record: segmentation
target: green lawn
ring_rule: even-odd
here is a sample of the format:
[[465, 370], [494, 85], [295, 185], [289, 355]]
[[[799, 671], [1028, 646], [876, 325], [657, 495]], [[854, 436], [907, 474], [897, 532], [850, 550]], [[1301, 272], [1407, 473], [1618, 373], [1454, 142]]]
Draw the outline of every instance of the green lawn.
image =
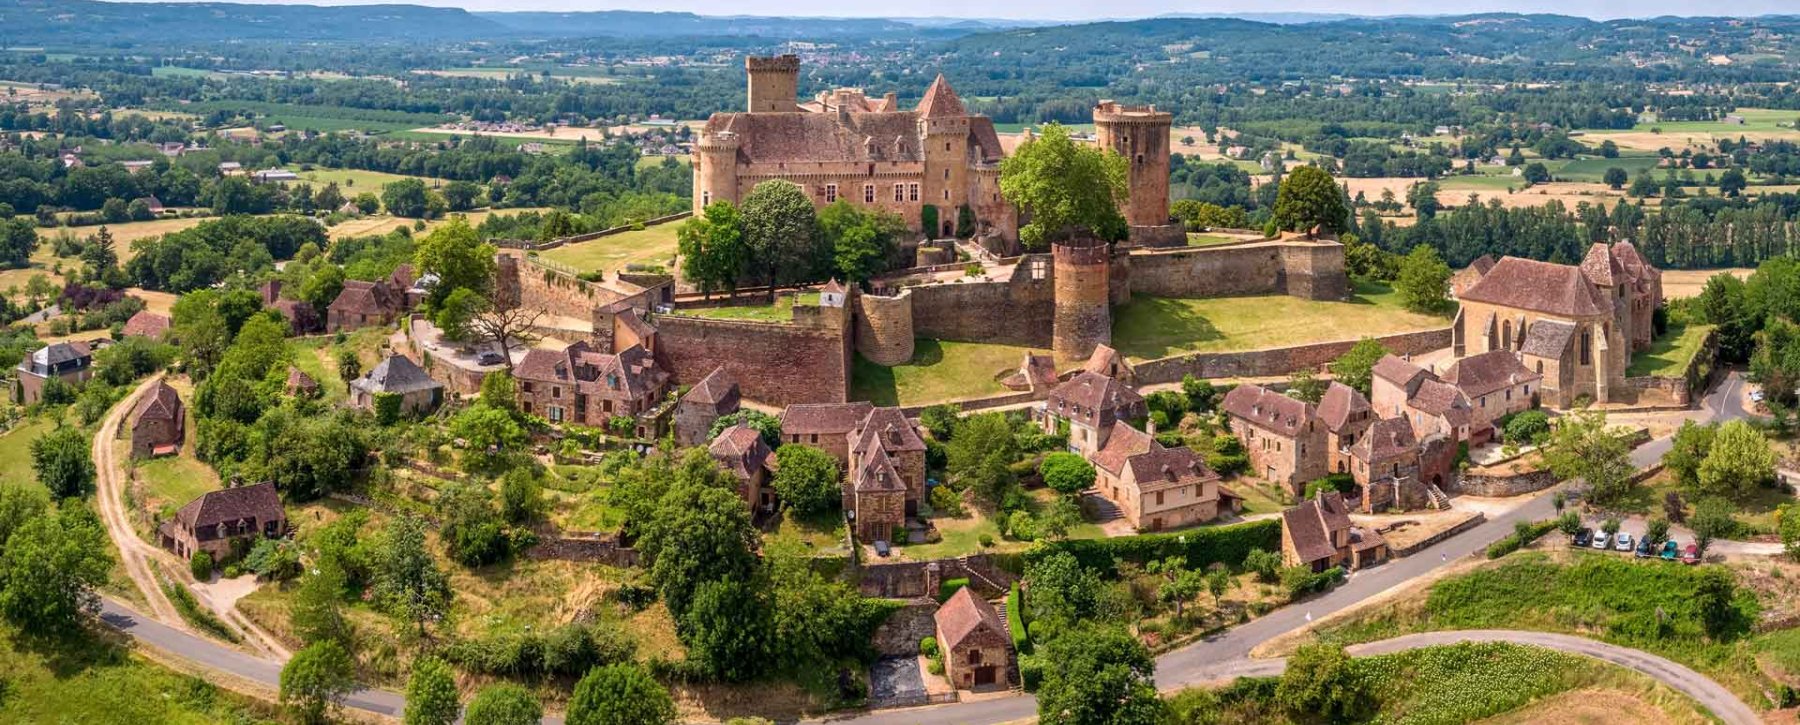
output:
[[1660, 376], [1681, 377], [1694, 357], [1699, 352], [1705, 339], [1712, 329], [1712, 325], [1686, 325], [1671, 323], [1664, 335], [1654, 340], [1650, 347], [1634, 354], [1626, 376]]
[[[902, 558], [917, 560], [929, 560], [961, 556], [989, 551], [1016, 551], [1031, 547], [1032, 543], [1003, 538], [996, 523], [987, 512], [965, 508], [965, 515], [958, 518], [939, 516], [931, 518], [940, 535], [940, 542], [900, 546], [895, 549]], [[1103, 538], [1105, 534], [1099, 525], [1084, 521], [1069, 530], [1066, 538], [1075, 539]], [[1047, 488], [1029, 491], [1029, 510], [1034, 514], [1050, 503], [1056, 494]], [[980, 544], [983, 536], [987, 536], [994, 545], [985, 547]]]
[[[1795, 502], [1795, 497], [1783, 486], [1757, 486], [1732, 501], [1734, 507], [1732, 517], [1740, 529], [1727, 538], [1741, 539], [1759, 535], [1776, 535], [1781, 509]], [[1663, 470], [1641, 483], [1622, 498], [1617, 507], [1621, 512], [1661, 517], [1664, 513], [1666, 497], [1672, 492], [1682, 494], [1684, 501], [1684, 510], [1691, 516], [1699, 496], [1682, 486], [1671, 471]]]
[[1357, 280], [1352, 300], [1340, 302], [1306, 300], [1286, 295], [1190, 299], [1135, 296], [1131, 302], [1114, 310], [1113, 346], [1132, 359], [1155, 359], [1182, 353], [1252, 350], [1375, 336], [1449, 326], [1449, 317], [1410, 313], [1403, 308], [1396, 293], [1385, 283]]
[[758, 303], [711, 307], [690, 307], [677, 310], [681, 315], [714, 319], [782, 323], [791, 322], [794, 297], [787, 295], [778, 295], [773, 303], [767, 304]]
[[921, 338], [916, 340], [914, 356], [908, 364], [891, 367], [877, 365], [858, 355], [853, 366], [851, 400], [869, 400], [881, 406], [925, 404], [1001, 394], [1009, 392], [999, 381], [1006, 373], [1017, 369], [1029, 348], [1001, 344], [943, 341]]
[[136, 474], [144, 483], [144, 493], [151, 501], [144, 502], [180, 507], [207, 492], [220, 488], [217, 474], [208, 466], [191, 457], [179, 456], [171, 456], [139, 462], [136, 466]]
[[41, 487], [32, 466], [30, 448], [32, 441], [54, 428], [55, 424], [52, 419], [40, 416], [23, 420], [13, 428], [0, 436], [0, 485]]
[[1233, 237], [1219, 234], [1197, 233], [1189, 233], [1187, 236], [1187, 245], [1190, 247], [1203, 247], [1231, 243], [1239, 240]]
[[539, 253], [543, 258], [570, 266], [580, 271], [601, 271], [609, 274], [631, 264], [668, 265], [677, 248], [677, 232], [681, 222], [661, 224], [557, 248]]
[[352, 196], [363, 191], [369, 191], [379, 194], [382, 187], [391, 182], [412, 178], [419, 178], [431, 187], [443, 186], [444, 180], [425, 177], [417, 177], [373, 171], [349, 169], [314, 169], [309, 171], [296, 171], [302, 181], [320, 187], [332, 182], [338, 183], [346, 192], [346, 196]]
[[6, 684], [0, 692], [0, 723], [159, 723], [203, 725], [214, 723], [279, 723], [272, 708], [222, 690], [204, 680], [170, 671], [133, 655], [116, 641], [123, 638], [109, 632], [96, 638], [63, 642], [21, 641], [10, 627], [0, 631], [0, 680]]
[[1655, 168], [1661, 159], [1656, 156], [1622, 156], [1617, 158], [1584, 158], [1567, 162], [1559, 169], [1554, 170], [1553, 174], [1559, 179], [1573, 181], [1602, 182], [1606, 171], [1611, 168], [1623, 168], [1634, 178], [1644, 172]]

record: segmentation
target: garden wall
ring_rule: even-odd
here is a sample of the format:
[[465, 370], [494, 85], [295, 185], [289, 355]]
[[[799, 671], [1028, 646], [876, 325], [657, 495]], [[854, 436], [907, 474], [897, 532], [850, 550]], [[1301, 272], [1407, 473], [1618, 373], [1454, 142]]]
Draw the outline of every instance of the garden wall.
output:
[[[1315, 369], [1330, 362], [1348, 351], [1359, 340], [1350, 339], [1332, 342], [1250, 351], [1206, 353], [1190, 353], [1138, 363], [1135, 367], [1139, 385], [1146, 385], [1178, 382], [1190, 374], [1197, 378], [1219, 378], [1277, 376], [1305, 368]], [[1437, 329], [1390, 335], [1377, 338], [1389, 351], [1399, 355], [1416, 355], [1448, 347], [1451, 343], [1451, 328]]]
[[979, 554], [971, 556], [924, 561], [873, 562], [863, 563], [856, 571], [859, 590], [865, 597], [911, 599], [937, 596], [939, 584], [946, 580], [964, 578], [969, 579], [969, 586], [986, 599], [1001, 596], [1018, 577], [997, 567], [988, 555]]
[[639, 561], [638, 552], [634, 549], [623, 546], [613, 537], [561, 537], [547, 536], [540, 539], [539, 543], [525, 552], [527, 557], [538, 560], [556, 560], [599, 563], [614, 567], [625, 568], [637, 566]]
[[1554, 474], [1546, 469], [1525, 471], [1512, 474], [1478, 474], [1465, 472], [1458, 481], [1451, 484], [1451, 488], [1462, 494], [1485, 497], [1507, 497], [1523, 495], [1543, 490], [1555, 485], [1557, 480]]
[[796, 403], [835, 403], [848, 401], [851, 363], [849, 335], [841, 320], [809, 325], [709, 319], [676, 315], [655, 315], [653, 322], [657, 329], [656, 361], [681, 384], [695, 383], [720, 366], [738, 382], [744, 398], [779, 408]]
[[923, 598], [907, 603], [896, 609], [878, 626], [872, 636], [872, 646], [879, 657], [910, 657], [920, 654], [920, 643], [923, 638], [935, 635], [935, 614], [939, 608], [938, 604], [930, 598]]

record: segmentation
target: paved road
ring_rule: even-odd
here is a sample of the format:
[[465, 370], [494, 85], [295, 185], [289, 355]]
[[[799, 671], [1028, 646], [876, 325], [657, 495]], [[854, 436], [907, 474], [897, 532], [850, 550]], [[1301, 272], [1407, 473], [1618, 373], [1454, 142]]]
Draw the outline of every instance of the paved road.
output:
[[[1515, 521], [1547, 519], [1555, 513], [1547, 491], [1511, 511], [1409, 557], [1351, 575], [1345, 583], [1326, 594], [1275, 611], [1157, 658], [1157, 686], [1164, 691], [1248, 675], [1278, 674], [1285, 663], [1275, 659], [1251, 660], [1248, 653], [1259, 644], [1302, 627], [1314, 619], [1339, 611], [1486, 549], [1488, 544], [1512, 532]], [[1534, 632], [1482, 631], [1428, 633], [1363, 645], [1352, 652], [1371, 654], [1386, 651], [1380, 647], [1402, 649], [1483, 638], [1533, 644], [1591, 656], [1643, 672], [1689, 695], [1732, 724], [1758, 722], [1752, 710], [1723, 687], [1679, 665], [1645, 653], [1575, 637]], [[118, 602], [106, 600], [102, 619], [146, 644], [209, 669], [224, 671], [273, 687], [279, 685], [279, 662], [256, 657], [143, 617]], [[1029, 694], [931, 707], [849, 714], [817, 721], [842, 725], [913, 725], [921, 723], [993, 724], [1034, 717], [1036, 702]], [[1702, 419], [1724, 420], [1749, 416], [1738, 397], [1742, 379], [1735, 373], [1702, 401]], [[403, 710], [403, 698], [395, 692], [363, 689], [346, 702], [349, 707], [396, 716]], [[1641, 467], [1657, 462], [1670, 445], [1667, 437], [1647, 443], [1632, 454], [1633, 462]]]

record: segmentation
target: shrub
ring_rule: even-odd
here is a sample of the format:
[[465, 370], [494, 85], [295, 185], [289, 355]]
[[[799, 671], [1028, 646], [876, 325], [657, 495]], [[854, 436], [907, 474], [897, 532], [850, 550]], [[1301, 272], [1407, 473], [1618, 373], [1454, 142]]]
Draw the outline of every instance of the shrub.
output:
[[1527, 410], [1511, 416], [1503, 425], [1503, 438], [1506, 443], [1521, 445], [1537, 443], [1550, 433], [1549, 416], [1541, 410]]
[[1559, 518], [1536, 522], [1519, 522], [1514, 533], [1492, 543], [1485, 552], [1488, 559], [1496, 559], [1523, 548], [1544, 535], [1559, 528], [1561, 524]]
[[377, 423], [383, 426], [392, 425], [400, 419], [401, 407], [404, 397], [398, 393], [381, 392], [374, 395], [373, 400], [373, 409]]
[[1258, 580], [1264, 583], [1273, 583], [1279, 580], [1279, 574], [1282, 562], [1280, 554], [1270, 550], [1262, 549], [1254, 549], [1247, 554], [1243, 562], [1243, 570], [1255, 574]]
[[1019, 672], [1023, 689], [1028, 692], [1035, 691], [1043, 679], [1043, 665], [1041, 659], [1036, 656], [1020, 656], [1018, 660]]
[[1151, 534], [1094, 539], [1073, 539], [1041, 543], [1023, 555], [1027, 566], [1058, 552], [1069, 553], [1083, 566], [1109, 575], [1115, 572], [1120, 561], [1141, 564], [1181, 556], [1190, 568], [1202, 569], [1216, 563], [1231, 565], [1243, 563], [1253, 550], [1277, 551], [1281, 544], [1281, 522], [1275, 518], [1244, 523], [1191, 530], [1175, 534]]
[[576, 677], [594, 667], [630, 660], [635, 651], [635, 643], [617, 629], [597, 627], [590, 623], [575, 622], [545, 631], [517, 632], [476, 639], [464, 639], [453, 642], [445, 650], [445, 658], [469, 672], [489, 675], [519, 677]]
[[191, 573], [196, 580], [204, 582], [211, 578], [214, 567], [214, 560], [210, 553], [204, 550], [198, 550], [191, 556], [189, 564]]
[[1022, 594], [1020, 584], [1016, 581], [1011, 584], [1006, 602], [1006, 609], [1011, 639], [1015, 650], [1019, 654], [1023, 655], [1031, 653], [1031, 646], [1024, 616]]
[[946, 601], [958, 591], [969, 584], [969, 578], [954, 578], [941, 581], [938, 594], [938, 601], [941, 603]]
[[939, 485], [932, 488], [930, 495], [930, 502], [933, 509], [938, 515], [950, 517], [961, 517], [965, 513], [961, 498], [956, 491], [945, 485]]
[[1344, 570], [1340, 567], [1333, 567], [1322, 572], [1314, 572], [1306, 566], [1295, 566], [1283, 569], [1281, 573], [1281, 583], [1291, 597], [1297, 598], [1306, 594], [1327, 591], [1344, 576]]
[[936, 640], [934, 636], [926, 636], [920, 642], [920, 651], [922, 655], [933, 658], [937, 657], [939, 653], [939, 648]]

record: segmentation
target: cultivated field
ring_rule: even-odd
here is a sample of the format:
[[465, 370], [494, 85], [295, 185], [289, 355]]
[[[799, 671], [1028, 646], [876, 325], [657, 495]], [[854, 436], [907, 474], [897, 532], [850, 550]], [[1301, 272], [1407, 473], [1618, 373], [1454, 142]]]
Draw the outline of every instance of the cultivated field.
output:
[[[206, 221], [208, 217], [161, 219], [146, 221], [104, 225], [112, 236], [121, 262], [128, 261], [134, 252], [130, 249], [132, 241], [187, 229]], [[48, 244], [65, 230], [81, 239], [99, 232], [100, 224], [92, 226], [39, 228], [38, 233], [44, 244]]]
[[345, 192], [345, 196], [353, 196], [363, 191], [370, 191], [379, 194], [381, 187], [391, 182], [412, 178], [417, 178], [425, 182], [428, 187], [436, 188], [448, 183], [442, 179], [426, 177], [417, 177], [373, 171], [349, 169], [315, 169], [308, 171], [296, 171], [297, 175], [301, 177], [301, 181], [319, 186], [334, 182], [338, 183]]
[[[525, 75], [541, 77], [546, 68], [538, 67], [471, 67], [447, 69], [419, 70], [411, 71], [416, 74], [449, 77], [479, 78], [493, 80], [504, 80], [510, 76]], [[624, 82], [621, 78], [608, 74], [606, 69], [590, 67], [573, 68], [549, 67], [549, 73], [552, 78], [579, 83], [614, 85]]]
[[1719, 274], [1729, 274], [1746, 279], [1754, 270], [1750, 268], [1731, 268], [1725, 269], [1691, 270], [1662, 270], [1663, 291], [1665, 299], [1675, 299], [1699, 296], [1709, 278]]
[[1727, 123], [1722, 121], [1641, 123], [1631, 130], [1619, 131], [1601, 129], [1586, 131], [1584, 143], [1597, 144], [1604, 140], [1611, 140], [1621, 148], [1655, 152], [1665, 146], [1678, 153], [1683, 149], [1715, 145], [1718, 139], [1735, 139], [1740, 136], [1756, 140], [1783, 140], [1800, 141], [1800, 131], [1795, 128], [1796, 119], [1800, 119], [1800, 111], [1765, 109], [1740, 109], [1734, 112], [1744, 118], [1743, 124]]

